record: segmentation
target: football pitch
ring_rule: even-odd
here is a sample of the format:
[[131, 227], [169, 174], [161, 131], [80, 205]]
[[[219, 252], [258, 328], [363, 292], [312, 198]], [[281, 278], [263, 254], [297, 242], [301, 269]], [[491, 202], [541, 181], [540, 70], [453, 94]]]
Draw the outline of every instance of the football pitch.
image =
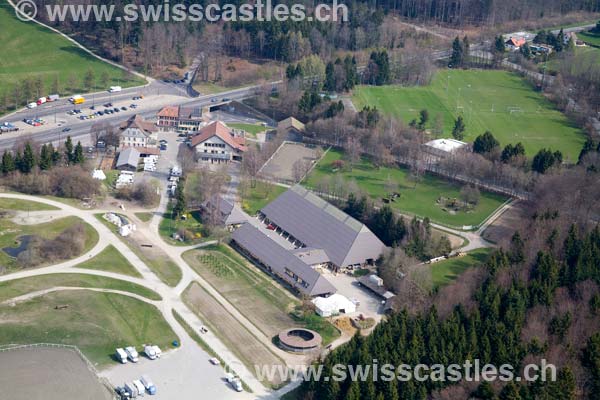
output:
[[426, 129], [433, 131], [436, 115], [443, 117], [443, 132], [439, 137], [450, 137], [455, 120], [459, 115], [463, 116], [466, 127], [464, 140], [471, 142], [479, 135], [489, 129], [503, 146], [512, 143], [522, 142], [529, 157], [533, 156], [540, 148], [548, 148], [562, 151], [566, 159], [575, 162], [585, 140], [583, 133], [539, 93], [535, 92], [530, 85], [517, 75], [503, 71], [477, 70], [447, 70], [438, 72], [430, 86], [418, 87], [384, 86], [376, 87], [361, 86], [355, 89], [353, 100], [359, 110], [366, 105], [375, 106], [385, 114], [398, 116], [407, 124], [414, 119], [418, 120], [420, 110], [427, 109], [430, 116]]

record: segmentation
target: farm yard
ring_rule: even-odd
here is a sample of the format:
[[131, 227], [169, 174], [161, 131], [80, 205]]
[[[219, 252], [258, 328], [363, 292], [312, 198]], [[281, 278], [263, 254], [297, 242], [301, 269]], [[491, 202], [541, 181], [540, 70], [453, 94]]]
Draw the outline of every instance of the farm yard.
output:
[[[465, 141], [472, 141], [487, 130], [491, 131], [502, 146], [522, 142], [528, 156], [533, 157], [541, 147], [560, 151], [572, 162], [576, 160], [585, 138], [581, 131], [577, 128], [547, 100], [533, 90], [530, 85], [517, 75], [502, 71], [480, 70], [449, 70], [437, 73], [430, 86], [418, 87], [384, 86], [376, 87], [361, 86], [355, 89], [353, 100], [358, 109], [367, 105], [376, 107], [386, 114], [398, 116], [407, 124], [414, 119], [418, 119], [420, 110], [427, 108], [433, 122], [437, 114], [443, 116], [443, 130], [442, 137], [450, 137], [454, 122], [458, 115], [462, 115], [466, 124]], [[431, 129], [432, 122], [425, 127]]]
[[[0, 0], [0, 43], [2, 43], [2, 67], [0, 71], [0, 93], [12, 91], [15, 84], [21, 84], [24, 79], [41, 77], [42, 85], [46, 90], [41, 93], [33, 93], [31, 99], [50, 94], [57, 78], [59, 83], [59, 94], [65, 94], [85, 90], [82, 78], [89, 69], [94, 73], [95, 83], [91, 89], [105, 90], [112, 85], [118, 85], [124, 87], [134, 86], [144, 84], [143, 80], [95, 58], [59, 35], [35, 23], [19, 21], [15, 16], [14, 9], [4, 0]], [[100, 87], [101, 78], [104, 74], [109, 79], [104, 86]]]
[[308, 187], [315, 188], [324, 180], [336, 176], [341, 177], [346, 183], [355, 182], [359, 189], [370, 196], [375, 202], [380, 203], [386, 195], [386, 187], [391, 181], [396, 185], [399, 197], [390, 202], [390, 206], [400, 212], [423, 217], [428, 217], [433, 221], [445, 225], [458, 227], [479, 225], [508, 199], [501, 196], [483, 191], [476, 205], [466, 210], [455, 211], [447, 207], [449, 203], [458, 203], [461, 196], [461, 187], [448, 181], [443, 180], [432, 175], [426, 174], [417, 182], [410, 179], [409, 171], [403, 168], [376, 167], [365, 158], [351, 168], [347, 167], [337, 170], [333, 163], [343, 159], [343, 153], [336, 150], [330, 150], [304, 182]]

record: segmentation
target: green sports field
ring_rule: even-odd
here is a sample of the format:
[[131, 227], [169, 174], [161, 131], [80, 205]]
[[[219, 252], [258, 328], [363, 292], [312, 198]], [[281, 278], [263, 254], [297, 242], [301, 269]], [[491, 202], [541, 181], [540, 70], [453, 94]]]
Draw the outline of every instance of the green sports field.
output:
[[504, 197], [482, 191], [479, 203], [473, 210], [468, 212], [462, 211], [451, 213], [438, 204], [437, 200], [441, 197], [448, 198], [460, 198], [461, 186], [452, 183], [427, 174], [416, 184], [408, 178], [408, 170], [401, 168], [375, 167], [365, 158], [351, 169], [347, 168], [336, 171], [332, 164], [335, 161], [343, 158], [343, 153], [331, 149], [317, 165], [304, 183], [314, 189], [323, 178], [340, 174], [346, 182], [354, 181], [361, 190], [369, 194], [373, 200], [379, 203], [385, 195], [385, 183], [390, 178], [397, 184], [400, 198], [390, 203], [391, 207], [403, 213], [415, 215], [422, 217], [428, 217], [435, 222], [454, 227], [461, 227], [467, 225], [479, 225], [491, 214], [506, 201]]
[[577, 33], [578, 38], [582, 40], [587, 44], [595, 46], [600, 47], [600, 34], [596, 34], [591, 32], [579, 32], [581, 33]]
[[391, 86], [371, 87], [363, 86], [355, 89], [353, 100], [358, 109], [366, 105], [375, 106], [385, 113], [396, 115], [407, 123], [414, 119], [418, 119], [420, 110], [427, 109], [430, 115], [430, 121], [426, 128], [431, 129], [436, 115], [440, 113], [443, 117], [443, 137], [450, 137], [454, 121], [458, 115], [462, 115], [466, 123], [465, 141], [472, 141], [487, 130], [491, 131], [502, 145], [520, 142], [524, 145], [528, 156], [533, 156], [541, 148], [548, 147], [554, 150], [561, 150], [571, 161], [576, 160], [585, 139], [583, 133], [526, 82], [517, 75], [502, 71], [476, 70], [446, 70], [437, 73], [431, 85], [423, 87], [409, 87]]
[[[7, 91], [12, 96], [12, 91], [15, 84], [20, 84], [27, 78], [33, 78], [42, 77], [44, 84], [44, 90], [40, 95], [49, 95], [57, 75], [59, 80], [59, 91], [62, 95], [79, 91], [84, 92], [83, 78], [87, 70], [91, 69], [94, 73], [97, 90], [104, 90], [113, 85], [118, 85], [126, 87], [144, 84], [143, 80], [129, 74], [124, 75], [122, 70], [101, 61], [91, 56], [61, 36], [33, 22], [22, 22], [16, 18], [13, 8], [4, 0], [0, 0], [0, 96]], [[101, 76], [106, 72], [110, 78], [104, 88]], [[74, 87], [70, 87], [69, 82], [71, 76], [76, 78]]]

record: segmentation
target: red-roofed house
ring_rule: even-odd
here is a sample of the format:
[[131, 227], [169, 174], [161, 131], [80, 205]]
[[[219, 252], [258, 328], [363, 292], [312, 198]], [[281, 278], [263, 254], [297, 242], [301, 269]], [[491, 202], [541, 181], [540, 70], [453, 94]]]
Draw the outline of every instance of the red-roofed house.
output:
[[527, 43], [526, 38], [512, 37], [505, 42], [505, 44], [508, 49], [512, 51], [516, 51], [520, 49], [521, 47]]
[[201, 129], [196, 136], [191, 139], [191, 146], [196, 149], [197, 160], [217, 162], [241, 161], [243, 152], [246, 152], [245, 140], [243, 137], [235, 136], [231, 130], [223, 123], [219, 121], [215, 121]]
[[175, 131], [183, 133], [192, 133], [197, 132], [204, 121], [202, 114], [202, 110], [199, 108], [194, 108], [175, 106], [166, 106], [159, 111], [157, 115], [158, 118], [157, 125], [161, 131]]

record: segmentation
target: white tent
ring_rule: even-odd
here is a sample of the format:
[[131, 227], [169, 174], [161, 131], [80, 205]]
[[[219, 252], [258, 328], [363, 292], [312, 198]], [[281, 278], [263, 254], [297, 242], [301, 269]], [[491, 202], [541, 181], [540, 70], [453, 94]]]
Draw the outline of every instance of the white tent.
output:
[[101, 170], [97, 169], [93, 171], [92, 175], [93, 179], [102, 180], [106, 180], [106, 176], [104, 172]]
[[347, 298], [342, 295], [338, 294], [334, 294], [327, 297], [317, 297], [311, 301], [315, 305], [317, 314], [323, 317], [328, 317], [333, 315], [344, 314], [350, 314], [356, 312], [356, 304]]

